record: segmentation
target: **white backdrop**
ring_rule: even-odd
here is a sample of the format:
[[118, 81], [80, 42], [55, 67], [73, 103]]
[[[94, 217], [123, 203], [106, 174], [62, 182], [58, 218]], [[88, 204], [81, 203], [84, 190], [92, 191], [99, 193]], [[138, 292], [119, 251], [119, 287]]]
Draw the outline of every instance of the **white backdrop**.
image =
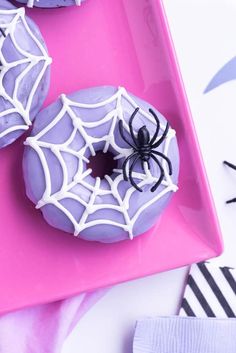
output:
[[[229, 170], [222, 165], [222, 161], [226, 159], [236, 164], [236, 80], [228, 80], [236, 75], [236, 47], [236, 0], [163, 0], [166, 10], [185, 86], [197, 131], [199, 140], [223, 233], [225, 244], [225, 251], [223, 255], [213, 261], [217, 264], [236, 266], [236, 204], [225, 205], [226, 200], [236, 196], [236, 172]], [[144, 316], [167, 315], [176, 313], [182, 293], [187, 272], [187, 267], [119, 285], [111, 289], [82, 319], [65, 343], [63, 353], [132, 353], [132, 340], [135, 322], [139, 318]], [[213, 85], [228, 78], [227, 82], [204, 94], [205, 89], [219, 71], [217, 78], [213, 81]], [[231, 63], [224, 67], [231, 59]]]

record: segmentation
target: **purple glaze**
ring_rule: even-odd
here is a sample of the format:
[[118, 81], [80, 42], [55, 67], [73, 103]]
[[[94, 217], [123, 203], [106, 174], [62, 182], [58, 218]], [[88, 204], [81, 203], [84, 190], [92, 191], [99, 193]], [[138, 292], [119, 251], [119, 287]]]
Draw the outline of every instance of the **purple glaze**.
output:
[[[17, 109], [18, 113], [14, 112], [1, 117], [1, 114], [7, 110], [14, 107], [9, 101], [9, 99], [4, 98], [4, 90], [10, 98], [13, 98], [13, 92], [17, 78], [30, 64], [31, 62], [19, 64], [5, 72], [4, 71], [7, 67], [8, 64], [25, 58], [25, 56], [16, 49], [13, 43], [11, 35], [7, 33], [10, 25], [4, 26], [12, 20], [15, 14], [8, 15], [0, 13], [0, 25], [3, 30], [6, 31], [6, 35], [5, 39], [1, 33], [2, 42], [0, 55], [1, 55], [0, 61], [3, 67], [1, 71], [3, 85], [2, 92], [0, 90], [0, 134], [4, 132], [8, 128], [19, 125], [26, 125], [19, 110]], [[34, 84], [41, 72], [46, 61], [42, 59], [35, 64], [21, 79], [19, 85], [17, 92], [18, 101], [26, 111], [26, 104], [31, 90]], [[20, 18], [13, 34], [18, 46], [26, 52], [32, 54], [37, 58], [44, 55], [36, 43], [25, 29], [25, 26]], [[40, 109], [46, 97], [48, 91], [50, 79], [50, 74], [49, 65], [47, 68], [42, 77], [33, 96], [31, 104], [28, 109], [29, 113], [29, 119], [32, 121]], [[47, 59], [45, 60], [50, 60], [47, 55], [47, 52], [45, 44], [39, 29], [31, 19], [25, 16], [25, 18], [30, 30], [36, 38], [42, 45], [44, 47]], [[15, 141], [25, 131], [19, 129], [4, 136], [0, 137], [0, 148], [1, 148]], [[5, 0], [1, 0], [0, 6], [0, 10], [11, 10], [16, 8], [7, 1]], [[21, 11], [24, 12], [24, 8], [22, 8]], [[17, 101], [13, 99], [15, 103]]]
[[[35, 7], [48, 8], [64, 7], [71, 6], [79, 4], [79, 2], [78, 0], [76, 4], [76, 0], [34, 0], [34, 5]], [[29, 4], [29, 0], [16, 0], [19, 2], [25, 4]], [[85, 1], [86, 0], [81, 0], [81, 3]]]
[[[33, 148], [26, 146], [23, 161], [23, 170], [27, 196], [36, 204], [43, 196], [45, 189], [45, 179], [43, 169], [38, 155]], [[129, 238], [128, 233], [121, 228], [113, 225], [97, 225], [80, 231], [80, 238], [92, 241], [115, 242]], [[172, 196], [172, 192], [168, 192], [145, 210], [141, 214], [134, 225], [133, 232], [134, 236], [138, 236], [153, 226]], [[107, 86], [82, 90], [67, 96], [71, 101], [90, 104], [103, 101], [114, 95], [118, 88]], [[66, 141], [73, 131], [72, 119], [66, 114], [57, 125], [38, 140], [58, 145]], [[70, 233], [74, 233], [74, 228], [71, 222], [65, 214], [52, 204], [48, 203], [41, 208], [44, 217], [50, 225]], [[52, 188], [51, 195], [59, 191], [61, 187], [63, 178], [62, 169], [58, 159], [50, 148], [42, 148], [49, 169]], [[31, 136], [35, 136], [55, 118], [63, 106], [62, 101], [58, 100], [38, 114], [35, 120]], [[152, 199], [165, 188], [162, 184], [153, 194], [150, 190], [152, 185], [145, 185], [142, 192], [135, 190], [130, 200], [128, 214], [132, 217], [142, 205]], [[82, 108], [72, 108], [78, 118], [85, 122], [98, 121], [115, 107], [116, 101], [105, 105], [101, 108], [86, 109]], [[172, 160], [173, 171], [172, 180], [175, 185], [177, 184], [179, 168], [179, 156], [176, 136], [170, 142], [168, 157]], [[89, 215], [89, 221], [107, 219], [123, 222], [123, 215], [115, 210], [103, 209]], [[73, 215], [75, 219], [79, 220], [85, 208], [78, 202], [67, 198], [60, 201]], [[79, 161], [69, 153], [63, 153], [63, 157], [66, 164], [70, 182], [75, 174]], [[138, 114], [134, 122], [135, 131], [145, 124], [152, 136], [155, 131], [155, 125], [146, 118]], [[101, 137], [108, 134], [111, 124], [104, 123], [98, 127], [84, 129], [94, 137]], [[161, 123], [166, 125], [166, 119], [150, 104], [130, 94], [129, 95], [146, 113], [150, 107], [157, 113]], [[134, 108], [122, 97], [122, 107], [125, 121], [128, 122]], [[72, 191], [88, 202], [91, 192], [78, 184]], [[78, 152], [84, 144], [84, 140], [78, 132], [70, 147]], [[101, 196], [97, 201], [98, 204], [116, 204], [112, 195]], [[116, 143], [120, 148], [127, 148], [127, 144], [120, 138], [117, 123], [114, 134]], [[119, 185], [118, 190], [121, 198], [130, 187], [130, 183], [123, 180]], [[160, 172], [156, 164], [151, 162], [151, 174], [158, 177]], [[95, 185], [95, 180], [90, 174], [85, 180], [90, 185]], [[103, 149], [104, 141], [93, 145], [96, 151]], [[108, 180], [102, 179], [101, 186], [104, 190], [109, 188]], [[124, 161], [124, 157], [118, 161], [117, 168], [121, 168]], [[139, 163], [135, 169], [136, 173], [142, 169]], [[113, 148], [108, 148], [111, 153], [117, 155]], [[110, 178], [114, 179], [118, 174], [114, 172]], [[87, 147], [86, 154], [88, 158], [91, 154]], [[163, 151], [163, 143], [158, 150]], [[86, 162], [82, 166], [86, 171]]]

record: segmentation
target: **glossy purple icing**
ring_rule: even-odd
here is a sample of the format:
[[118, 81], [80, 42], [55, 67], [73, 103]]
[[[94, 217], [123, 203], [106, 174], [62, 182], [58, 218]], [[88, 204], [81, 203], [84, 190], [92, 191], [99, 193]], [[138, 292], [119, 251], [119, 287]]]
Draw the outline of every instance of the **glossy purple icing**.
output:
[[[76, 5], [76, 0], [34, 0], [34, 5], [35, 7], [48, 8], [64, 7]], [[21, 3], [26, 4], [28, 3], [28, 0], [16, 0]], [[81, 0], [81, 3], [85, 1], [86, 0]], [[79, 1], [78, 2], [79, 4]]]
[[[23, 170], [27, 195], [33, 203], [37, 204], [44, 194], [45, 188], [45, 178], [43, 169], [38, 155], [32, 147], [26, 145], [23, 160]], [[121, 228], [113, 225], [98, 224], [81, 231], [79, 237], [90, 241], [115, 242], [130, 238], [128, 232]], [[173, 192], [168, 192], [141, 213], [134, 225], [133, 232], [134, 237], [143, 233], [153, 226], [171, 198]], [[67, 96], [71, 101], [90, 104], [106, 100], [117, 92], [117, 87], [103, 86], [82, 90]], [[40, 137], [39, 140], [55, 145], [62, 144], [68, 139], [74, 128], [70, 116], [66, 113], [58, 124]], [[52, 226], [70, 233], [74, 233], [74, 227], [66, 215], [50, 202], [41, 208], [44, 218]], [[52, 188], [51, 196], [60, 191], [63, 179], [61, 164], [53, 151], [48, 148], [42, 148], [49, 170]], [[127, 214], [131, 217], [145, 204], [166, 188], [162, 184], [153, 194], [150, 190], [152, 185], [145, 185], [142, 192], [135, 190], [130, 200]], [[54, 120], [63, 107], [63, 101], [59, 100], [40, 112], [35, 121], [31, 136], [35, 136]], [[98, 122], [109, 112], [116, 108], [116, 102], [111, 102], [102, 107], [89, 109], [81, 108], [73, 108], [76, 118], [86, 122]], [[179, 168], [179, 155], [176, 137], [172, 137], [170, 143], [167, 156], [172, 160], [173, 173], [171, 177], [173, 184], [177, 184]], [[101, 141], [93, 145], [96, 151], [103, 150], [105, 142], [102, 138], [109, 133], [111, 126], [110, 122], [91, 128], [87, 128], [86, 132], [97, 138], [101, 138]], [[89, 215], [88, 221], [104, 219], [113, 220], [124, 223], [124, 216], [118, 211], [111, 209], [103, 209]], [[65, 198], [59, 201], [73, 216], [79, 222], [85, 208], [78, 202], [69, 198]], [[63, 152], [63, 156], [69, 176], [69, 182], [72, 181], [78, 166], [78, 160], [70, 154]], [[155, 131], [156, 125], [146, 118], [138, 114], [134, 122], [135, 131], [145, 124], [152, 136]], [[165, 127], [166, 119], [148, 103], [134, 96], [129, 94], [136, 104], [146, 112], [151, 108], [156, 111], [161, 122]], [[88, 203], [92, 193], [78, 183], [73, 189], [73, 193], [79, 196]], [[124, 121], [128, 122], [134, 109], [126, 99], [121, 99]], [[69, 147], [78, 152], [84, 145], [84, 140], [78, 130]], [[130, 183], [122, 179], [117, 190], [122, 199], [124, 195], [131, 187]], [[98, 198], [96, 204], [116, 204], [113, 195], [105, 195]], [[121, 148], [127, 148], [118, 131], [117, 120], [114, 134], [115, 142]], [[151, 174], [158, 177], [160, 171], [155, 163], [151, 163]], [[95, 185], [95, 180], [90, 174], [85, 180], [90, 185]], [[109, 189], [109, 185], [106, 179], [102, 179], [101, 184], [102, 189]], [[125, 158], [117, 160], [117, 168], [121, 169]], [[142, 166], [138, 163], [134, 171], [140, 172]], [[87, 147], [85, 155], [89, 158], [91, 154]], [[109, 151], [116, 155], [114, 148], [109, 147]], [[114, 179], [118, 174], [113, 172], [110, 178]], [[87, 168], [85, 161], [83, 166], [84, 172]], [[163, 151], [163, 146], [158, 150]]]
[[[5, 39], [1, 33], [1, 38], [3, 41], [1, 47], [1, 64], [3, 67], [1, 71], [3, 84], [2, 93], [0, 90], [0, 114], [15, 106], [9, 102], [9, 99], [4, 98], [4, 91], [15, 101], [13, 91], [15, 86], [16, 80], [30, 64], [30, 62], [26, 63], [18, 64], [4, 72], [7, 65], [25, 58], [25, 55], [17, 50], [13, 42], [10, 34], [6, 34]], [[31, 67], [31, 69], [21, 78], [17, 92], [17, 99], [24, 109], [26, 109], [27, 100], [34, 84], [41, 72], [45, 61], [41, 60]], [[29, 119], [32, 121], [40, 109], [46, 97], [49, 88], [50, 74], [49, 66], [47, 66], [47, 70], [45, 71], [35, 92], [30, 106], [29, 107]], [[18, 46], [26, 52], [32, 54], [36, 57], [43, 56], [37, 44], [32, 38], [19, 18], [14, 34], [15, 42], [16, 40]], [[0, 117], [0, 134], [10, 127], [25, 124], [20, 113], [14, 112]], [[1, 148], [15, 141], [25, 131], [19, 129], [0, 138], [0, 148]], [[35, 23], [29, 18], [25, 16], [28, 25], [31, 31], [44, 48], [47, 54], [46, 46], [39, 30]], [[4, 25], [12, 16], [12, 19], [15, 15], [0, 14], [0, 25], [3, 30], [7, 32], [9, 27], [5, 28]], [[0, 5], [0, 10], [11, 10], [16, 8], [5, 0], [1, 0]], [[25, 12], [23, 7], [20, 11]], [[5, 63], [4, 65], [3, 59], [4, 57]]]

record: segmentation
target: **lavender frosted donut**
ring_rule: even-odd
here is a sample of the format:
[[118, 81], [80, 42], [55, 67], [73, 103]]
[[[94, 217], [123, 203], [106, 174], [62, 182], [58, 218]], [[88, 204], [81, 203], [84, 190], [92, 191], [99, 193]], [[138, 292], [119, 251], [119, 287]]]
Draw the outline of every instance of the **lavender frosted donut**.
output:
[[33, 7], [50, 8], [63, 7], [75, 5], [80, 6], [84, 0], [16, 0], [19, 2], [25, 4], [29, 7]]
[[29, 128], [33, 119], [40, 109], [47, 94], [50, 79], [49, 68], [51, 60], [48, 56], [46, 47], [38, 28], [29, 18], [25, 16], [25, 8], [16, 8], [7, 1], [1, 0], [0, 5], [0, 104], [0, 148], [1, 148], [15, 141], [23, 132]]
[[[130, 94], [123, 88], [117, 88], [109, 86], [104, 86], [82, 90], [76, 93], [68, 95], [62, 95], [59, 100], [45, 109], [36, 117], [31, 136], [26, 139], [23, 161], [23, 168], [26, 192], [31, 201], [36, 204], [36, 208], [40, 208], [47, 222], [52, 226], [90, 241], [98, 241], [107, 243], [120, 241], [138, 236], [153, 226], [169, 201], [173, 192], [177, 191], [177, 183], [179, 167], [179, 155], [175, 131], [169, 127], [165, 118], [146, 102]], [[94, 171], [87, 167], [91, 156], [95, 156], [98, 151], [112, 154], [117, 164], [110, 175], [106, 175], [102, 178], [92, 176]], [[148, 160], [147, 156], [150, 152], [150, 145], [159, 145], [151, 150], [157, 152]]]

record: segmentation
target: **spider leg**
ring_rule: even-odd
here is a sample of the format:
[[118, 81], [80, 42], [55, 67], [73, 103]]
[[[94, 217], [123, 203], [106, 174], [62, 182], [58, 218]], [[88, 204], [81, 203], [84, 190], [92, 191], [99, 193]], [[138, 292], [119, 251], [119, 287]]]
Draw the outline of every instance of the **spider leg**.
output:
[[169, 175], [172, 175], [172, 164], [169, 158], [162, 153], [158, 151], [152, 151], [152, 153], [159, 156], [165, 160], [167, 162], [169, 170]]
[[6, 35], [3, 29], [1, 28], [0, 27], [0, 31], [3, 36], [6, 37]]
[[138, 112], [139, 111], [139, 107], [138, 106], [132, 114], [129, 121], [129, 126], [130, 132], [132, 139], [136, 146], [137, 148], [138, 146], [138, 144], [135, 137], [133, 129], [132, 124], [134, 118]]
[[161, 183], [164, 178], [164, 170], [161, 164], [157, 158], [156, 159], [155, 155], [150, 154], [152, 155], [150, 156], [158, 165], [160, 169], [160, 176], [158, 180], [152, 188], [151, 187], [151, 192], [154, 192], [158, 187]]
[[144, 161], [141, 160], [142, 169], [144, 172]]
[[151, 140], [150, 141], [151, 146], [155, 141], [158, 135], [160, 127], [160, 122], [155, 112], [150, 108], [149, 111], [154, 118], [156, 122], [157, 125], [156, 130]]
[[124, 131], [123, 122], [121, 119], [119, 122], [119, 131], [122, 138], [128, 145], [134, 149], [136, 148], [127, 140], [127, 139], [124, 134]]
[[136, 163], [139, 158], [139, 155], [137, 155], [133, 161], [130, 167], [129, 173], [129, 177], [131, 185], [136, 189], [141, 192], [143, 191], [135, 182], [132, 175], [134, 167]]
[[124, 162], [122, 167], [124, 180], [127, 181], [128, 181], [128, 175], [127, 177], [126, 167], [129, 160], [136, 155], [137, 155], [137, 152], [132, 153], [130, 156], [128, 156]]
[[234, 199], [231, 199], [227, 201], [226, 200], [226, 204], [228, 204], [236, 202], [236, 198], [232, 198]]
[[159, 146], [165, 139], [168, 133], [169, 129], [169, 124], [167, 121], [166, 127], [164, 131], [162, 136], [161, 137], [157, 142], [152, 145], [152, 148], [155, 148]]
[[222, 162], [229, 167], [235, 170], [236, 170], [236, 166], [231, 163], [230, 163], [226, 161]]
[[[236, 170], [236, 166], [229, 162], [225, 161], [223, 161], [224, 164], [233, 169]], [[227, 201], [226, 200], [226, 204], [228, 204], [236, 202], [236, 198], [232, 198], [234, 199], [231, 199]]]

